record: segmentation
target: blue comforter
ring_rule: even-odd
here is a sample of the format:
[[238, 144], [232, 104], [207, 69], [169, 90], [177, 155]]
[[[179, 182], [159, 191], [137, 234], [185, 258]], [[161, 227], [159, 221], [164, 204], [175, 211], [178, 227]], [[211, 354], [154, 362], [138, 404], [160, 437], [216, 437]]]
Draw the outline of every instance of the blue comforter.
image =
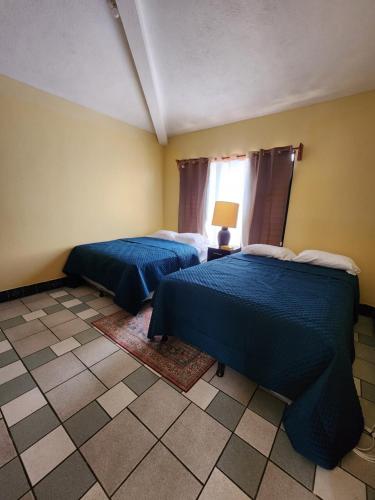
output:
[[102, 285], [115, 294], [115, 302], [132, 314], [137, 314], [143, 302], [156, 288], [163, 277], [175, 271], [199, 264], [198, 252], [193, 246], [172, 241], [148, 237], [112, 240], [104, 242], [80, 245], [74, 248], [70, 254], [63, 270], [68, 275], [84, 276]]
[[353, 325], [359, 300], [358, 280], [343, 271], [249, 255], [236, 254], [170, 275], [161, 282], [154, 299], [154, 309], [148, 335], [175, 335], [205, 351], [265, 387], [281, 394], [293, 401], [284, 414], [284, 426], [295, 449], [314, 462], [326, 468], [334, 468], [343, 456], [356, 445], [363, 429], [363, 418], [352, 375], [353, 347]]

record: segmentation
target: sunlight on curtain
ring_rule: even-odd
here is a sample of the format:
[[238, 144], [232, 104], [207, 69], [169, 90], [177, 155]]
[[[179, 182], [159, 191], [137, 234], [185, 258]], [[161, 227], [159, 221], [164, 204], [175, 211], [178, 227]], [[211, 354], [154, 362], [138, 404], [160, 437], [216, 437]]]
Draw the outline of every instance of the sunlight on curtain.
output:
[[249, 222], [248, 218], [250, 210], [250, 202], [249, 198], [250, 186], [249, 159], [246, 158], [215, 161], [210, 162], [206, 200], [205, 221], [205, 232], [211, 244], [217, 244], [217, 235], [220, 227], [211, 225], [214, 209], [215, 201], [227, 201], [239, 203], [240, 204], [237, 224], [237, 228], [229, 228], [231, 235], [230, 245], [234, 246], [246, 243]]

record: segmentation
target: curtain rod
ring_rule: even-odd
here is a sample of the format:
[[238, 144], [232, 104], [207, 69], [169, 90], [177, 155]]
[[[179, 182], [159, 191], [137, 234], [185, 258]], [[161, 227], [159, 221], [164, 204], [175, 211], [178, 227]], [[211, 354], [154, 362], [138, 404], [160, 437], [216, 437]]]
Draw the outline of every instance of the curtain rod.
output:
[[[296, 160], [298, 161], [302, 161], [303, 156], [304, 144], [300, 142], [298, 146], [293, 146], [292, 148], [293, 150], [296, 154]], [[244, 158], [248, 156], [247, 154], [235, 154], [233, 155], [213, 157], [212, 156], [211, 160], [224, 160], [232, 158]], [[270, 152], [272, 150], [270, 149], [265, 149], [262, 151], [266, 152]], [[196, 159], [190, 159], [193, 160], [199, 160], [199, 158], [194, 158]], [[189, 161], [187, 160], [181, 160], [184, 161]]]

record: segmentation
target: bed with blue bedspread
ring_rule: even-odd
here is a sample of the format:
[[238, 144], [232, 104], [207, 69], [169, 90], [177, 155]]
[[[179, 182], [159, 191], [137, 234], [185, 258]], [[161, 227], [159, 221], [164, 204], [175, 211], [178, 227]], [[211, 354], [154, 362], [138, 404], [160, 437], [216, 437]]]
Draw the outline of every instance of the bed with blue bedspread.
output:
[[132, 314], [137, 314], [143, 302], [156, 288], [162, 278], [166, 275], [185, 268], [199, 264], [198, 252], [193, 246], [173, 241], [149, 237], [139, 237], [114, 240], [110, 241], [80, 245], [75, 247], [70, 254], [63, 270], [67, 275], [84, 277], [99, 284], [114, 294], [116, 303]]
[[174, 335], [194, 345], [247, 376], [262, 386], [278, 393], [294, 401], [286, 409], [283, 420], [286, 431], [295, 449], [309, 459], [325, 468], [334, 468], [343, 456], [357, 444], [364, 426], [363, 418], [352, 375], [352, 362], [354, 358], [353, 331], [359, 300], [358, 279], [344, 271], [250, 255], [236, 254], [170, 275], [162, 280], [154, 297], [154, 308], [148, 335]]

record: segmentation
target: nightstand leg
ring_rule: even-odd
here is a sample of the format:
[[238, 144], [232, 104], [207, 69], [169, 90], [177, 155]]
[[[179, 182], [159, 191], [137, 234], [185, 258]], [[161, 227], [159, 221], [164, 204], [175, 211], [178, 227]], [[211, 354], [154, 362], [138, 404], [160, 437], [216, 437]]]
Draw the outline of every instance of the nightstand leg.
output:
[[223, 377], [225, 370], [225, 364], [220, 362], [218, 362], [218, 367], [216, 373], [217, 376], [219, 377]]
[[163, 335], [161, 341], [164, 342], [168, 341], [168, 335]]

